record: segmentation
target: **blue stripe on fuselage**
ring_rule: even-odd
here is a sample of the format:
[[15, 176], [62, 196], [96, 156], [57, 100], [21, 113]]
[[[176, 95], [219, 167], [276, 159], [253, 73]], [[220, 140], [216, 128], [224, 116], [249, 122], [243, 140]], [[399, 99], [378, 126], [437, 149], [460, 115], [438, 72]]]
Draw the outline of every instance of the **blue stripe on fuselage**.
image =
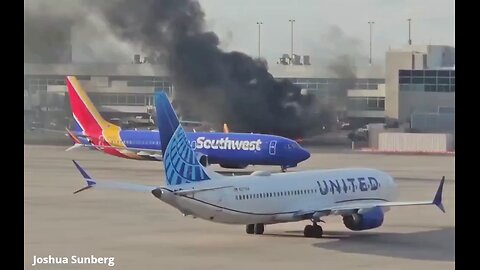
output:
[[[305, 159], [305, 151], [295, 142], [289, 139], [273, 135], [240, 133], [215, 133], [201, 132], [191, 133], [186, 133], [191, 146], [198, 152], [208, 156], [209, 163], [214, 164], [248, 165], [252, 164], [261, 165], [295, 165]], [[149, 149], [161, 150], [160, 139], [158, 131], [144, 131], [122, 130], [120, 136], [127, 147]], [[271, 142], [276, 140], [276, 148], [271, 150]], [[294, 145], [298, 148], [292, 147], [287, 149], [287, 145]]]

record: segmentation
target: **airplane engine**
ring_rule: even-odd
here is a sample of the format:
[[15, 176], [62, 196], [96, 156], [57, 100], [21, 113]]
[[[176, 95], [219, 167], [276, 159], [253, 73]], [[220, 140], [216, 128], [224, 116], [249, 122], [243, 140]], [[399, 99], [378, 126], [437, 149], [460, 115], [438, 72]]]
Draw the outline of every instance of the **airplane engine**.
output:
[[371, 210], [367, 212], [360, 214], [356, 213], [351, 215], [343, 216], [343, 222], [346, 227], [351, 230], [356, 231], [366, 230], [376, 228], [383, 224], [384, 217], [384, 213], [380, 207], [376, 207]]
[[199, 154], [199, 161], [201, 165], [202, 163], [202, 166], [207, 167], [209, 164], [208, 160], [208, 156], [201, 154]]

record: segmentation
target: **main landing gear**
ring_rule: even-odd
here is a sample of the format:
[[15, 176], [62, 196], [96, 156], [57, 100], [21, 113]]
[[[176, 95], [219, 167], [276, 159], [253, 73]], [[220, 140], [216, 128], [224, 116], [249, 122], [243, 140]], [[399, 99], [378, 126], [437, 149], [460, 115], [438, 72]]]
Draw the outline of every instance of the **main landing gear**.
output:
[[287, 167], [285, 166], [281, 166], [281, 172], [286, 172], [287, 171]]
[[246, 230], [247, 234], [260, 234], [260, 235], [264, 233], [264, 224], [250, 224], [246, 225]]
[[313, 222], [313, 225], [306, 225], [304, 229], [304, 235], [305, 237], [316, 238], [321, 238], [323, 234], [323, 230], [321, 226], [320, 226], [315, 222]]
[[[323, 230], [321, 226], [320, 226], [315, 222], [313, 222], [313, 225], [306, 225], [304, 229], [304, 235], [305, 237], [314, 238], [321, 238], [323, 235]], [[249, 234], [263, 234], [264, 232], [265, 225], [260, 223], [261, 224], [250, 224], [246, 225], [246, 233]]]

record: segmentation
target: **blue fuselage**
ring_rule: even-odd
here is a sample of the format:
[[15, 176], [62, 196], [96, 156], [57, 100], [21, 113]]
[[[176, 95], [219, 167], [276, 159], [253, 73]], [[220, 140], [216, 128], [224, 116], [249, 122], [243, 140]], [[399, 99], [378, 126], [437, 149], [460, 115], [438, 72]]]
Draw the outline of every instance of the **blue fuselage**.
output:
[[[286, 168], [290, 167], [294, 167], [300, 162], [309, 158], [310, 154], [295, 141], [282, 137], [272, 135], [239, 133], [221, 133], [195, 132], [186, 134], [192, 148], [196, 151], [208, 157], [208, 164], [219, 164], [225, 167], [244, 167], [248, 165], [279, 165]], [[120, 135], [121, 139], [125, 145], [130, 148], [136, 148], [157, 150], [161, 150], [159, 131], [151, 131], [121, 130]]]

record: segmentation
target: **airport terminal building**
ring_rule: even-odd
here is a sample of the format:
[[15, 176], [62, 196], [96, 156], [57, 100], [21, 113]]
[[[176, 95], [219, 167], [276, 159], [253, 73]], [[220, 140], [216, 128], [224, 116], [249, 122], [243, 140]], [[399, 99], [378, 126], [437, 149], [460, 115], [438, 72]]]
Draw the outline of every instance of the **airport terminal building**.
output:
[[[272, 65], [269, 70], [276, 79], [287, 79], [300, 86], [305, 91], [316, 95], [322, 106], [334, 106], [340, 118], [346, 118], [357, 126], [369, 123], [392, 122], [407, 126], [422, 132], [443, 131], [454, 132], [455, 100], [455, 47], [429, 45], [425, 46], [411, 46], [386, 52], [385, 69], [371, 68], [356, 69], [355, 78], [340, 78], [327, 70], [316, 69], [311, 65]], [[136, 62], [129, 64], [68, 63], [56, 64], [24, 63], [24, 96], [25, 130], [33, 123], [39, 122], [45, 125], [64, 125], [69, 117], [69, 104], [66, 98], [65, 75], [76, 75], [94, 103], [108, 119], [129, 116], [138, 116], [147, 117], [153, 105], [153, 94], [157, 89], [166, 91], [173, 96], [175, 91], [168, 73], [162, 65]]]

